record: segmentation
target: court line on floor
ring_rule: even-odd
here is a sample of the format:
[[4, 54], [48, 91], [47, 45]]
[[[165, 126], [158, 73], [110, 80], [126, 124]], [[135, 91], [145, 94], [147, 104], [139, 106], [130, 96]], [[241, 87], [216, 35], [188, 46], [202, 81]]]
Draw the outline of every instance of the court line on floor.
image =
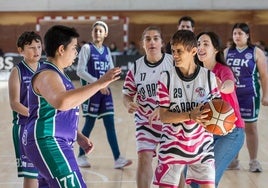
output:
[[102, 182], [110, 182], [108, 177], [107, 177], [104, 175], [100, 173], [95, 172], [91, 170], [80, 168], [80, 171], [83, 172], [89, 173], [97, 176], [101, 178], [102, 180]]

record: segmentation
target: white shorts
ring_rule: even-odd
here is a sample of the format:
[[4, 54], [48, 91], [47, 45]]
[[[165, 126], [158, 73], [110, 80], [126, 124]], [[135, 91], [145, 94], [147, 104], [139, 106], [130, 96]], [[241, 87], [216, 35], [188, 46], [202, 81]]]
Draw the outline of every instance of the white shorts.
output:
[[[180, 180], [181, 173], [182, 173], [186, 165], [182, 164], [158, 164], [158, 165], [155, 171], [154, 181], [153, 182], [155, 185], [171, 187], [177, 188], [179, 184]], [[212, 160], [202, 164], [191, 164], [187, 165], [186, 183], [189, 184], [192, 182], [194, 182], [198, 184], [215, 184], [215, 168], [214, 161]]]
[[137, 140], [136, 143], [137, 150], [138, 154], [140, 152], [148, 151], [152, 151], [154, 154], [154, 158], [156, 155], [156, 151], [158, 144], [159, 143], [150, 142], [145, 140], [141, 141], [142, 140]]
[[161, 134], [161, 130], [159, 127], [162, 127], [162, 125], [157, 127], [159, 129], [151, 127], [150, 125], [146, 125], [140, 126], [136, 125], [136, 146], [137, 152], [150, 151], [154, 152], [154, 156], [156, 156], [156, 151], [160, 141]]

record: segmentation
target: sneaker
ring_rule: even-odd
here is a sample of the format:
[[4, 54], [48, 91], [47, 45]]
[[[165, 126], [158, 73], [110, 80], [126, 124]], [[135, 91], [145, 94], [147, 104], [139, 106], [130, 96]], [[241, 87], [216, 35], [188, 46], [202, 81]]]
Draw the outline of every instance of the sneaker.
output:
[[249, 164], [249, 171], [252, 172], [262, 172], [262, 168], [260, 164], [257, 160], [251, 160]]
[[114, 164], [114, 168], [117, 169], [122, 169], [124, 167], [128, 166], [132, 164], [132, 161], [127, 159], [125, 159], [125, 158], [120, 156], [115, 162]]
[[234, 159], [230, 164], [227, 169], [228, 170], [240, 170], [239, 160], [238, 159]]
[[89, 167], [87, 168], [91, 167], [90, 162], [89, 164], [87, 156], [83, 155], [79, 156], [78, 155], [77, 160], [78, 166], [83, 167]]

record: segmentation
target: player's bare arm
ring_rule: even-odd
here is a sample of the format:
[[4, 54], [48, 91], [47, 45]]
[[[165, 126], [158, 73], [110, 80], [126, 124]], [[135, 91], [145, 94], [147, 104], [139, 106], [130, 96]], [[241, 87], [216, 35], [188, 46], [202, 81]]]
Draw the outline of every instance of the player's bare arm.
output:
[[160, 118], [159, 111], [159, 107], [155, 109], [154, 110], [151, 114], [150, 114], [148, 118], [149, 122], [149, 123], [152, 127], [152, 125], [153, 120], [156, 120]]
[[10, 74], [9, 81], [8, 79], [9, 93], [9, 98], [11, 109], [22, 115], [27, 116], [29, 115], [28, 110], [28, 108], [24, 106], [24, 105], [20, 103], [20, 82], [18, 74], [18, 70], [17, 68], [13, 68]]
[[185, 121], [193, 120], [197, 122], [198, 123], [204, 123], [208, 121], [205, 119], [208, 115], [206, 114], [211, 110], [207, 109], [202, 109], [202, 103], [195, 108], [188, 112], [184, 112], [180, 113], [176, 112], [172, 112], [167, 108], [160, 107], [160, 120], [164, 123], [177, 123]]
[[123, 95], [123, 103], [126, 108], [127, 108], [128, 112], [129, 113], [133, 113], [137, 110], [138, 106], [133, 100], [134, 100], [134, 97], [131, 97], [127, 95]]
[[234, 81], [230, 80], [225, 80], [227, 81], [221, 82], [219, 84], [218, 79], [217, 77], [217, 81], [218, 87], [220, 91], [221, 92], [225, 94], [228, 94], [233, 92], [235, 88], [235, 84]]
[[256, 58], [257, 56], [256, 62], [260, 76], [260, 80], [263, 94], [262, 96], [262, 100], [261, 101], [264, 106], [268, 106], [268, 75], [267, 60], [265, 55], [261, 49], [257, 48], [256, 49]]
[[85, 152], [87, 154], [91, 153], [93, 151], [94, 147], [93, 143], [85, 136], [79, 131], [77, 133], [77, 142], [79, 145]]
[[120, 78], [121, 68], [115, 68], [110, 70], [98, 80], [95, 82], [73, 90], [67, 91], [66, 90], [59, 75], [54, 71], [44, 71], [38, 74], [33, 81], [34, 86], [34, 90], [45, 98], [51, 105], [57, 109], [62, 110], [67, 110], [75, 107], [79, 105], [92, 96], [99, 90], [108, 86], [112, 82], [117, 80]]

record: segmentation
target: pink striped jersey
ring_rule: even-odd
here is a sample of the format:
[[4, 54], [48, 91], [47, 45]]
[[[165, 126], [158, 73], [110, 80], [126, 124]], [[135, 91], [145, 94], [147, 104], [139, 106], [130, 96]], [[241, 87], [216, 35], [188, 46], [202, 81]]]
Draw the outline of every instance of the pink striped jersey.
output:
[[162, 58], [156, 63], [151, 63], [147, 60], [146, 55], [136, 60], [134, 64], [127, 73], [124, 83], [123, 90], [123, 94], [133, 97], [136, 96], [136, 103], [139, 105], [138, 109], [135, 113], [136, 134], [137, 140], [146, 140], [152, 143], [158, 143], [161, 133], [162, 124], [159, 119], [154, 120], [151, 127], [148, 120], [149, 116], [153, 111], [154, 109], [158, 107], [157, 96], [156, 92], [157, 90], [157, 84], [160, 77], [161, 72], [169, 70], [173, 67], [173, 57], [169, 54], [163, 54]]
[[[206, 101], [210, 96], [220, 96], [217, 85], [215, 74], [207, 69], [198, 65], [194, 73], [191, 77], [186, 77], [180, 72], [179, 68], [175, 67], [169, 71], [162, 73], [158, 85], [158, 89], [157, 93], [159, 98], [159, 106], [162, 108], [167, 108], [172, 112], [180, 113], [187, 112], [198, 106], [202, 101]], [[213, 143], [213, 135], [205, 130], [201, 125], [192, 120], [175, 123], [164, 123], [163, 125], [162, 134], [159, 151], [159, 162], [167, 164], [192, 164], [201, 163], [208, 160], [214, 160]]]

